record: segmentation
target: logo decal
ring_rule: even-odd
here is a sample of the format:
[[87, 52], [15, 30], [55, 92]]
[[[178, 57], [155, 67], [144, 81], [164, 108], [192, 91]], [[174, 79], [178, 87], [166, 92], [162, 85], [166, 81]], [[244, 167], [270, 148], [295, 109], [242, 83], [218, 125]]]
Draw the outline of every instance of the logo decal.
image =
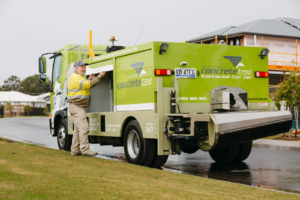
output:
[[243, 57], [233, 56], [224, 56], [225, 59], [229, 59], [229, 60], [233, 65], [234, 67], [238, 67], [242, 65], [238, 65], [242, 58]]
[[243, 63], [239, 63], [237, 66], [237, 68], [240, 67], [245, 67]]
[[144, 63], [145, 62], [139, 62], [137, 63], [131, 64], [131, 67], [135, 68], [136, 72], [139, 77], [142, 75], [140, 74], [146, 74], [144, 70], [142, 70]]

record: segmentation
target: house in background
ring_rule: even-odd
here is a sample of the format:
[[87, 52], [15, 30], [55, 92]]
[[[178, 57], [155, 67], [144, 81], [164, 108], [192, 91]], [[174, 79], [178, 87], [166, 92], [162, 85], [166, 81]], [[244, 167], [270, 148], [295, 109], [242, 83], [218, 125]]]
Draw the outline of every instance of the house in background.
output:
[[24, 108], [27, 104], [33, 108], [33, 114], [40, 115], [42, 115], [42, 109], [46, 107], [46, 101], [41, 99], [42, 100], [37, 99], [37, 97], [24, 94], [19, 92], [13, 91], [1, 91], [0, 94], [0, 107], [1, 107], [0, 111], [0, 115], [6, 116], [10, 116], [10, 111], [5, 108], [6, 107], [8, 102], [14, 107], [12, 111], [11, 112], [12, 116], [20, 116], [25, 114], [24, 109]]
[[221, 40], [225, 41], [228, 45], [266, 47], [270, 50], [269, 57], [269, 77], [270, 93], [275, 90], [277, 85], [283, 81], [285, 73], [290, 70], [298, 69], [300, 65], [300, 49], [299, 45], [300, 39], [300, 19], [294, 19], [282, 17], [271, 20], [261, 19], [238, 26], [229, 26], [197, 37], [186, 41], [186, 42], [190, 43], [213, 44], [218, 44]]
[[51, 108], [50, 101], [50, 92], [42, 94], [34, 97], [36, 97], [36, 100], [45, 100], [46, 102], [47, 107], [49, 112], [50, 112]]

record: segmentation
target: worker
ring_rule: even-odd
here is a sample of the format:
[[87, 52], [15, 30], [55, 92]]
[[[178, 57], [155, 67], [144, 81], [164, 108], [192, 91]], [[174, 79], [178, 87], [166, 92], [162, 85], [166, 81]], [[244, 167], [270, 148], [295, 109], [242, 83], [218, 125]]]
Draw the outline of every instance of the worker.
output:
[[[105, 76], [105, 72], [101, 72], [96, 78], [94, 74], [89, 75], [89, 80], [85, 79], [86, 65], [88, 64], [81, 60], [78, 60], [74, 65], [74, 72], [71, 77], [69, 81], [68, 88], [68, 96], [69, 112], [72, 117], [74, 125], [74, 130], [71, 149], [71, 155], [76, 156], [76, 155], [91, 156], [97, 155], [97, 152], [94, 152], [89, 149], [88, 133], [89, 131], [88, 123], [86, 117], [86, 107], [90, 106], [91, 97], [89, 89], [95, 86], [99, 82], [101, 78]], [[81, 146], [81, 151], [79, 150]]]

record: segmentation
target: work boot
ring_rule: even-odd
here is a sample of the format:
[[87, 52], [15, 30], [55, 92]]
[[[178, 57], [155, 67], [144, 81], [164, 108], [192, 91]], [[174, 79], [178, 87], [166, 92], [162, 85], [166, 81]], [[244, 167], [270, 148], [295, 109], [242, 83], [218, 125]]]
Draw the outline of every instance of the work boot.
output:
[[83, 152], [79, 151], [75, 153], [71, 152], [72, 157], [73, 156], [78, 156], [83, 154], [81, 153]]
[[83, 156], [94, 156], [98, 154], [97, 152], [94, 152], [90, 150], [86, 151], [88, 152], [83, 153]]

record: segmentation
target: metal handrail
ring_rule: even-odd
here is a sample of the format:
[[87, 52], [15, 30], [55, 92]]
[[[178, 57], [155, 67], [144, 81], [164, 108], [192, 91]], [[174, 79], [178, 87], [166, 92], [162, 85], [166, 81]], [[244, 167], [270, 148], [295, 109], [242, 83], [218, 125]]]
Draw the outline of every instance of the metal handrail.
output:
[[[84, 51], [84, 59], [86, 59], [86, 51], [89, 51], [89, 49], [81, 49], [81, 45], [77, 45], [72, 47], [66, 50], [69, 50], [67, 51], [71, 50], [75, 51], [79, 51], [79, 57], [81, 61], [81, 51]], [[105, 51], [107, 50], [99, 49], [93, 49], [93, 51]], [[79, 47], [79, 49], [74, 49], [78, 47]]]

